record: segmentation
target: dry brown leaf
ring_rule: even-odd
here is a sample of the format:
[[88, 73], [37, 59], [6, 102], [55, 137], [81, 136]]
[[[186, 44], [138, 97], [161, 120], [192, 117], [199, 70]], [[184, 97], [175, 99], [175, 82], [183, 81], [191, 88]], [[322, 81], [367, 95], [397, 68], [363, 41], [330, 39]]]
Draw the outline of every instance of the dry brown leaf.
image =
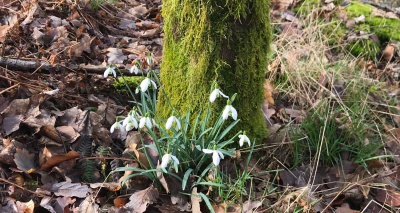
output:
[[360, 211], [350, 209], [350, 208], [349, 204], [345, 203], [344, 203], [334, 211], [337, 213], [359, 213]]
[[57, 143], [62, 144], [63, 142], [63, 140], [61, 136], [55, 127], [51, 125], [45, 125], [41, 127], [39, 133], [42, 135], [47, 137], [51, 139]]
[[16, 205], [18, 212], [25, 213], [33, 213], [34, 211], [35, 204], [34, 203], [31, 199], [30, 201], [26, 202], [22, 202], [18, 201], [17, 200]]
[[395, 48], [394, 45], [388, 44], [383, 51], [382, 56], [382, 57], [386, 62], [390, 62], [393, 57], [395, 52]]
[[14, 161], [16, 164], [18, 169], [19, 169], [27, 173], [37, 172], [35, 171], [37, 170], [36, 168], [34, 158], [34, 153], [29, 153], [27, 150], [23, 149], [17, 149], [15, 154], [14, 155]]
[[41, 166], [40, 170], [44, 170], [49, 168], [59, 163], [69, 160], [77, 158], [81, 157], [80, 156], [80, 154], [73, 150], [65, 154], [61, 155], [55, 155], [47, 159], [46, 163], [42, 166]]
[[146, 211], [148, 205], [151, 204], [156, 201], [159, 196], [158, 190], [152, 185], [146, 189], [136, 192], [129, 197], [130, 201], [124, 206], [133, 212], [134, 213], [142, 213]]
[[145, 4], [141, 4], [143, 5], [139, 5], [133, 8], [129, 9], [129, 13], [137, 18], [139, 18], [146, 14], [149, 10], [147, 8]]
[[123, 207], [126, 203], [126, 198], [118, 197], [116, 197], [113, 202], [114, 202], [114, 206], [118, 208], [119, 208]]
[[78, 210], [79, 213], [98, 213], [99, 211], [99, 206], [100, 205], [96, 204], [94, 196], [91, 193], [90, 195], [86, 197], [84, 201], [79, 205]]
[[393, 207], [399, 207], [400, 205], [400, 193], [396, 192], [392, 190], [386, 189], [378, 189], [376, 194], [375, 199], [380, 202]]
[[125, 62], [123, 61], [127, 59], [127, 56], [125, 56], [122, 50], [123, 49], [113, 48], [109, 48], [107, 49], [108, 53], [107, 52], [108, 59], [107, 63], [110, 64], [122, 64]]
[[52, 155], [51, 151], [46, 147], [44, 147], [42, 152], [39, 155], [39, 165], [41, 168]]
[[262, 204], [262, 202], [260, 201], [254, 201], [246, 200], [248, 201], [244, 202], [243, 207], [243, 211], [241, 212], [248, 213], [252, 213], [254, 209], [259, 208]]
[[264, 100], [267, 100], [269, 104], [274, 105], [274, 100], [272, 96], [273, 96], [274, 86], [268, 79], [266, 79], [264, 85]]
[[38, 189], [46, 191], [53, 192], [56, 196], [73, 197], [85, 198], [89, 192], [93, 191], [90, 189], [85, 185], [78, 183], [61, 182], [59, 183], [51, 184], [47, 184]]
[[90, 184], [90, 187], [93, 188], [101, 188], [99, 187], [105, 188], [110, 191], [119, 191], [117, 190], [121, 189], [121, 185], [120, 183], [112, 182], [107, 182], [105, 183], [96, 183]]
[[58, 126], [60, 127], [56, 127], [56, 129], [61, 136], [63, 140], [64, 143], [71, 143], [75, 141], [80, 135], [73, 127], [69, 126]]
[[18, 130], [21, 122], [23, 121], [23, 115], [12, 115], [14, 116], [5, 117], [3, 120], [2, 128], [5, 132], [6, 135], [9, 135], [14, 132]]

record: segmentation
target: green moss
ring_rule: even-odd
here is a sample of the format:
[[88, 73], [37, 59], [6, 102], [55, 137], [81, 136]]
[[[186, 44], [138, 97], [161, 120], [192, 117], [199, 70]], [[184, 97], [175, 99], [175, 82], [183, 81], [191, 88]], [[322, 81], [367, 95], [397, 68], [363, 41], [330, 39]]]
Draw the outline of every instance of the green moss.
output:
[[348, 14], [351, 17], [358, 17], [362, 15], [366, 16], [366, 17], [370, 15], [374, 8], [373, 6], [366, 4], [365, 4], [358, 2], [353, 2], [348, 6], [347, 5], [346, 10]]
[[131, 88], [137, 88], [140, 84], [144, 78], [145, 77], [137, 76], [125, 76], [124, 79], [122, 77], [118, 77], [116, 81], [115, 80], [113, 85], [116, 90], [121, 91], [127, 91], [127, 85]]
[[365, 24], [357, 25], [355, 27], [356, 30], [361, 30], [365, 32], [370, 33], [376, 34], [379, 38], [381, 42], [387, 42], [391, 40], [395, 40], [400, 41], [400, 19], [394, 19], [379, 17], [373, 17], [371, 14], [374, 8], [374, 7], [370, 5], [357, 2], [352, 2], [346, 9], [349, 18], [360, 17], [358, 16], [365, 15]]
[[361, 56], [368, 59], [375, 59], [377, 55], [380, 51], [380, 48], [379, 43], [375, 42], [371, 40], [363, 39], [359, 39], [361, 40], [353, 41], [347, 46], [347, 48], [355, 57]]
[[[189, 109], [195, 114], [203, 111], [207, 105], [212, 83], [217, 82], [223, 92], [228, 95], [239, 93], [233, 105], [237, 110], [241, 121], [235, 130], [246, 130], [250, 136], [262, 140], [266, 135], [266, 128], [260, 108], [263, 101], [263, 91], [264, 73], [267, 67], [267, 57], [269, 49], [271, 31], [269, 23], [269, 0], [241, 0], [209, 1], [196, 0], [184, 2], [173, 0], [163, 3], [164, 30], [165, 34], [164, 40], [163, 59], [160, 78], [170, 102], [179, 112], [184, 113]], [[158, 115], [165, 118], [171, 116], [171, 110], [164, 94], [160, 92], [158, 106]], [[226, 104], [226, 100], [218, 99], [213, 105], [215, 120]]]

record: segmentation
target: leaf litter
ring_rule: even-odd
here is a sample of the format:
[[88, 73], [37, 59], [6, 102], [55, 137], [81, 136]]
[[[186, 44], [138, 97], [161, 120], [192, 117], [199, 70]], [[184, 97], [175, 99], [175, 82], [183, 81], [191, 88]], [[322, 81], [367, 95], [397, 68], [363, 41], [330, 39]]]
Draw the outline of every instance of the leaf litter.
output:
[[[127, 76], [133, 63], [144, 62], [147, 53], [152, 52], [155, 57], [155, 67], [159, 69], [162, 53], [162, 21], [160, 13], [161, 1], [123, 1], [99, 7], [97, 11], [89, 10], [90, 6], [82, 2], [75, 4], [58, 3], [38, 0], [6, 3], [7, 10], [1, 9], [0, 14], [8, 21], [0, 24], [0, 40], [3, 44], [0, 65], [0, 112], [2, 148], [0, 153], [2, 190], [0, 212], [32, 212], [39, 206], [50, 212], [100, 212], [108, 200], [108, 212], [144, 212], [150, 207], [171, 212], [179, 210], [201, 212], [203, 201], [197, 195], [197, 187], [192, 188], [190, 199], [176, 191], [180, 186], [173, 178], [160, 176], [165, 191], [170, 192], [168, 199], [144, 177], [137, 177], [127, 180], [133, 171], [108, 173], [118, 168], [127, 167], [140, 168], [149, 164], [141, 148], [145, 145], [153, 164], [157, 166], [159, 156], [148, 147], [154, 143], [148, 137], [143, 145], [137, 132], [119, 131], [110, 135], [109, 129], [117, 116], [126, 114], [129, 110], [126, 95], [115, 91], [112, 80], [101, 78], [106, 67], [104, 61], [116, 64]], [[257, 196], [239, 203], [231, 204], [217, 202], [213, 205], [215, 212], [274, 212], [292, 212], [296, 207], [311, 212], [323, 211], [358, 212], [362, 209], [373, 211], [399, 207], [398, 173], [400, 132], [400, 105], [392, 106], [387, 110], [394, 123], [387, 122], [382, 137], [395, 162], [382, 163], [380, 159], [369, 160], [369, 170], [377, 170], [372, 173], [345, 156], [338, 165], [316, 167], [309, 163], [293, 168], [287, 168], [289, 150], [286, 145], [293, 141], [292, 131], [309, 116], [305, 106], [327, 97], [327, 91], [334, 91], [329, 95], [343, 96], [347, 86], [340, 81], [333, 82], [329, 73], [319, 73], [314, 97], [286, 93], [270, 79], [265, 81], [263, 110], [266, 122], [272, 131], [266, 144], [268, 151], [259, 162], [251, 161], [251, 173], [256, 179], [251, 187], [246, 188]], [[399, 66], [395, 62], [398, 58], [398, 44], [392, 43], [387, 45], [382, 55], [384, 66], [360, 58], [357, 65], [368, 73], [372, 82], [385, 82], [377, 88], [392, 97], [399, 96]], [[297, 5], [300, 1], [273, 1], [272, 17], [282, 12], [279, 26], [282, 34], [292, 39], [304, 36], [305, 30], [297, 15], [287, 10]], [[279, 60], [271, 60], [269, 71], [282, 71], [283, 66], [294, 67], [304, 58], [312, 55], [312, 48], [305, 46], [287, 53], [287, 65]], [[332, 16], [332, 11], [340, 10], [332, 1], [325, 1], [321, 7], [326, 17]], [[349, 29], [364, 21], [364, 17], [349, 19], [342, 15]], [[371, 36], [356, 31], [348, 36], [348, 40], [368, 38]], [[246, 168], [238, 157], [238, 161], [224, 162], [227, 169], [238, 165], [241, 170]], [[372, 101], [381, 106], [386, 105], [385, 96], [371, 96]], [[394, 18], [393, 14], [374, 9], [374, 16]], [[6, 67], [6, 58], [18, 59]], [[272, 191], [278, 188], [279, 192], [264, 194], [265, 190]], [[278, 170], [277, 174], [270, 174], [267, 170]], [[117, 193], [108, 197], [107, 192]], [[68, 11], [63, 15], [58, 11]], [[95, 112], [88, 109], [97, 108]]]

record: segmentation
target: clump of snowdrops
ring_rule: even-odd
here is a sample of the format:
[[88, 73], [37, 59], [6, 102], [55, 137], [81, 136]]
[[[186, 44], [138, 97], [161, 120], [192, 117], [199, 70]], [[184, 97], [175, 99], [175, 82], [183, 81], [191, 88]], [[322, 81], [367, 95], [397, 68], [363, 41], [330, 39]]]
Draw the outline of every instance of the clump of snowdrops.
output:
[[[126, 131], [136, 130], [150, 136], [154, 142], [150, 145], [143, 144], [142, 148], [148, 159], [150, 158], [145, 150], [149, 148], [159, 155], [159, 160], [156, 166], [149, 160], [150, 168], [141, 168], [123, 167], [116, 171], [132, 170], [137, 171], [126, 179], [139, 175], [145, 175], [156, 181], [160, 176], [156, 174], [161, 172], [165, 175], [171, 175], [180, 181], [182, 185], [182, 191], [188, 191], [187, 187], [194, 187], [200, 185], [206, 185], [221, 188], [227, 187], [224, 183], [218, 182], [218, 179], [210, 180], [206, 181], [206, 177], [211, 170], [214, 172], [219, 170], [221, 159], [234, 156], [235, 149], [230, 144], [238, 142], [241, 148], [244, 144], [252, 146], [251, 142], [244, 131], [237, 132], [233, 137], [227, 138], [231, 130], [239, 121], [237, 111], [232, 104], [234, 101], [236, 94], [229, 96], [223, 93], [222, 89], [214, 82], [209, 95], [209, 102], [207, 103], [206, 113], [196, 112], [196, 114], [187, 113], [181, 114], [170, 104], [172, 114], [167, 118], [162, 118], [157, 115], [156, 102], [156, 92], [164, 92], [162, 87], [156, 86], [160, 82], [157, 76], [151, 68], [153, 61], [153, 56], [149, 54], [146, 61], [149, 66], [146, 76], [135, 91], [136, 94], [140, 94], [140, 101], [136, 100], [131, 90], [134, 107], [126, 116], [118, 116], [115, 123], [111, 126], [110, 133], [122, 128]], [[227, 104], [222, 112], [213, 112], [212, 109], [213, 102], [218, 98], [226, 99]], [[111, 74], [116, 77], [119, 70], [116, 66], [110, 65], [104, 73], [104, 78]], [[130, 70], [131, 73], [144, 73], [139, 63], [135, 63]], [[213, 113], [219, 113], [220, 115], [216, 122], [212, 123], [210, 118]], [[196, 177], [196, 181], [188, 186], [188, 181], [189, 177]], [[204, 194], [199, 193], [203, 198], [207, 199]], [[193, 120], [194, 115], [194, 122], [189, 122]]]

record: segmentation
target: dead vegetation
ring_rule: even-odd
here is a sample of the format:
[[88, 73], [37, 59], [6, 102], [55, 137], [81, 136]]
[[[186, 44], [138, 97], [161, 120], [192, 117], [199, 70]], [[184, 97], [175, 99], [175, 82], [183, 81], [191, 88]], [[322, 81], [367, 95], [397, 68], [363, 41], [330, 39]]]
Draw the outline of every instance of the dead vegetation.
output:
[[[138, 132], [108, 131], [118, 115], [126, 115], [132, 107], [127, 101], [127, 93], [114, 88], [114, 79], [102, 77], [107, 64], [116, 64], [125, 75], [132, 75], [128, 70], [135, 64], [140, 64], [145, 74], [149, 69], [145, 59], [150, 51], [155, 57], [154, 65], [157, 70], [161, 62], [162, 50], [162, 20], [160, 15], [161, 1], [119, 1], [108, 4], [98, 4], [98, 9], [85, 2], [7, 1], [0, 3], [0, 66], [0, 119], [2, 126], [0, 161], [1, 203], [0, 212], [31, 212], [35, 211], [62, 212], [144, 212], [148, 209], [169, 212], [184, 210], [208, 211], [206, 206], [197, 196], [185, 197], [172, 189], [181, 187], [169, 179], [163, 181], [172, 191], [167, 195], [164, 187], [157, 187], [146, 177], [138, 176], [128, 179], [136, 171], [126, 171], [122, 168], [150, 168], [144, 147], [153, 141]], [[234, 196], [223, 197], [210, 187], [189, 191], [197, 195], [197, 190], [208, 192], [214, 212], [396, 212], [400, 206], [399, 175], [400, 112], [399, 55], [396, 41], [385, 43], [380, 54], [372, 60], [350, 54], [346, 37], [336, 33], [352, 18], [332, 21], [332, 17], [345, 13], [339, 1], [326, 1], [306, 14], [289, 12], [303, 2], [291, 1], [274, 1], [274, 9], [271, 13], [275, 33], [269, 69], [266, 73], [264, 114], [271, 133], [263, 145], [255, 148], [255, 156], [263, 156], [260, 161], [252, 157], [247, 166], [245, 162], [249, 149], [241, 149], [235, 158], [222, 160], [222, 167], [234, 176], [248, 169], [252, 177], [237, 191], [245, 191], [235, 203], [230, 203]], [[226, 184], [232, 188], [237, 186], [227, 179]], [[157, 164], [158, 155], [149, 154]], [[359, 40], [364, 37], [359, 32], [354, 32]]]

